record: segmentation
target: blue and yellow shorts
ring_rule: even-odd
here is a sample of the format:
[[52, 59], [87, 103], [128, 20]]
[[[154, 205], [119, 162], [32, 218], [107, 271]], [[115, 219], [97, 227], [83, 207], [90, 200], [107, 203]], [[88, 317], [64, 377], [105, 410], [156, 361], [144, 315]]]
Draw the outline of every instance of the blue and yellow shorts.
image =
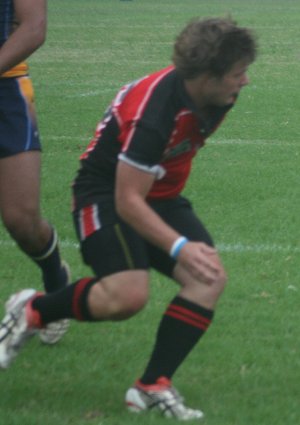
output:
[[3, 158], [31, 150], [41, 150], [40, 142], [37, 124], [34, 100], [34, 93], [31, 79], [27, 76], [12, 78], [0, 78], [0, 158]]

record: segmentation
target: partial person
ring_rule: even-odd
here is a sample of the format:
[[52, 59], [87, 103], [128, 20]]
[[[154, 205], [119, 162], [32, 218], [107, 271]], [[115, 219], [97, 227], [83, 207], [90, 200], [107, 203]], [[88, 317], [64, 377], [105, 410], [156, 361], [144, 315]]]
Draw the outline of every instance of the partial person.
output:
[[5, 369], [17, 355], [21, 347], [31, 335], [48, 324], [66, 318], [89, 322], [126, 320], [138, 313], [148, 301], [149, 287], [149, 270], [154, 269], [174, 281], [174, 296], [163, 313], [149, 360], [143, 373], [127, 391], [125, 398], [128, 409], [134, 412], [157, 409], [165, 416], [185, 420], [199, 419], [203, 417], [202, 410], [187, 407], [172, 382], [175, 373], [209, 328], [214, 316], [217, 302], [225, 287], [226, 273], [211, 236], [198, 216], [191, 203], [182, 193], [192, 167], [192, 161], [209, 136], [215, 131], [236, 101], [241, 91], [249, 82], [247, 73], [249, 65], [255, 60], [257, 48], [254, 34], [247, 28], [241, 27], [230, 19], [210, 18], [191, 20], [175, 40], [172, 64], [124, 86], [115, 97], [98, 126], [93, 139], [81, 157], [81, 165], [73, 184], [74, 204], [73, 216], [84, 263], [90, 266], [95, 277], [85, 277], [56, 293], [45, 296], [29, 289], [12, 296], [8, 302], [7, 314], [1, 323], [0, 365]]
[[[47, 0], [0, 0], [0, 214], [4, 225], [21, 250], [40, 267], [45, 292], [49, 294], [65, 287], [69, 280], [69, 270], [67, 264], [61, 260], [56, 231], [41, 215], [40, 206], [40, 187], [41, 147], [36, 117], [33, 86], [28, 73], [28, 65], [24, 61], [45, 42], [47, 27]], [[51, 344], [57, 342], [67, 330], [68, 321], [63, 320], [46, 327], [40, 334], [42, 341]]]

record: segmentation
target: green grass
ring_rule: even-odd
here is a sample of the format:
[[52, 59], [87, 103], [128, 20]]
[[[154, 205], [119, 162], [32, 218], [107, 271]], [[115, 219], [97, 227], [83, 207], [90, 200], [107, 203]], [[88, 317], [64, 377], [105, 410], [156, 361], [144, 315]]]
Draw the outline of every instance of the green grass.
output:
[[[47, 43], [29, 60], [35, 88], [40, 130], [43, 141], [43, 212], [56, 226], [60, 236], [63, 255], [71, 265], [74, 280], [90, 272], [81, 262], [70, 214], [70, 185], [78, 166], [78, 158], [92, 136], [95, 125], [121, 84], [169, 64], [173, 40], [180, 29], [193, 16], [222, 16], [230, 14], [242, 25], [250, 26], [257, 32], [260, 48], [258, 60], [250, 69], [251, 85], [244, 89], [236, 106], [223, 125], [198, 155], [186, 192], [213, 235], [229, 275], [228, 287], [220, 301], [213, 326], [177, 373], [174, 382], [192, 406], [200, 406], [206, 413], [203, 425], [298, 425], [300, 416], [299, 399], [299, 283], [300, 279], [299, 262], [300, 197], [299, 174], [300, 145], [299, 136], [299, 30], [300, 4], [298, 0], [222, 0], [151, 0], [50, 0], [49, 5], [49, 29]], [[150, 303], [142, 313], [127, 322], [87, 325], [74, 322], [62, 343], [52, 348], [42, 346], [37, 339], [32, 341], [9, 370], [0, 374], [0, 425], [107, 425], [164, 424], [169, 422], [154, 415], [136, 416], [127, 413], [123, 405], [124, 392], [145, 367], [162, 312], [175, 292], [173, 285], [160, 275], [153, 272]], [[1, 278], [1, 307], [10, 293], [24, 287], [41, 287], [39, 272], [16, 248], [0, 226]]]

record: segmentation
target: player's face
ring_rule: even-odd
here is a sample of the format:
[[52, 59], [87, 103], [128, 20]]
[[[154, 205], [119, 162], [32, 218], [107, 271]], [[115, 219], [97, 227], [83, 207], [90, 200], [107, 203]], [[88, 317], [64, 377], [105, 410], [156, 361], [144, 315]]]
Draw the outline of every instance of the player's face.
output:
[[208, 83], [206, 87], [206, 99], [208, 104], [219, 106], [225, 106], [234, 103], [242, 88], [248, 84], [249, 84], [249, 79], [247, 75], [248, 65], [244, 62], [238, 62], [232, 67], [230, 71], [221, 78], [212, 77], [208, 79]]

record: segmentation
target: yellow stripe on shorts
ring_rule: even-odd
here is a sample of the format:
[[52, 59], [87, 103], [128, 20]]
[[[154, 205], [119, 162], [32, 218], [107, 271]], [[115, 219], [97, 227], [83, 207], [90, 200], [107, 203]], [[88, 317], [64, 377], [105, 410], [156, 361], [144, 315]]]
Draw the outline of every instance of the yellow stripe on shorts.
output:
[[128, 246], [119, 224], [116, 224], [114, 227], [117, 237], [122, 247], [126, 261], [128, 265], [129, 269], [134, 269], [134, 262], [131, 255], [130, 250]]

